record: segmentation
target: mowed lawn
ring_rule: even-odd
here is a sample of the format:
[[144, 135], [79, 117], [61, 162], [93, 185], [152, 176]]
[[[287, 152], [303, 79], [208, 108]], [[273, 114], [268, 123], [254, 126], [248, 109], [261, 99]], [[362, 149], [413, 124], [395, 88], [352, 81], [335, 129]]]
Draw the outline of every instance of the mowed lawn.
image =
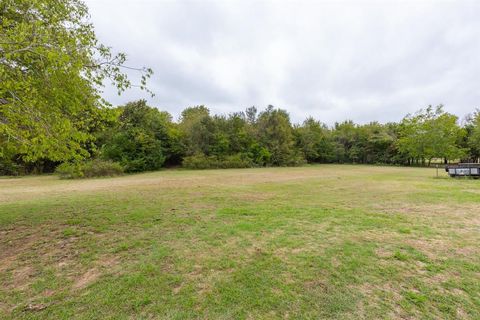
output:
[[439, 171], [441, 178], [435, 178], [435, 169], [334, 165], [319, 165], [296, 168], [241, 169], [202, 171], [170, 170], [115, 178], [84, 180], [60, 180], [53, 176], [0, 179], [0, 319], [384, 319], [480, 319], [480, 180], [449, 179], [443, 170]]

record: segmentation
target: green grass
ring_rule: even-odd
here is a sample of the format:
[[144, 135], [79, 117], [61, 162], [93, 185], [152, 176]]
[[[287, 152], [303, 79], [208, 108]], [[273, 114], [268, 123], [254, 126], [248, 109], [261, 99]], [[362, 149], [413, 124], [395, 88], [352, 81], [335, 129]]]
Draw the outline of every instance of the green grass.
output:
[[464, 179], [435, 178], [435, 169], [326, 165], [306, 167], [201, 171], [173, 170], [105, 179], [66, 181], [52, 176], [0, 179], [0, 319], [339, 319], [388, 319], [407, 318], [430, 319], [480, 319], [480, 181]]

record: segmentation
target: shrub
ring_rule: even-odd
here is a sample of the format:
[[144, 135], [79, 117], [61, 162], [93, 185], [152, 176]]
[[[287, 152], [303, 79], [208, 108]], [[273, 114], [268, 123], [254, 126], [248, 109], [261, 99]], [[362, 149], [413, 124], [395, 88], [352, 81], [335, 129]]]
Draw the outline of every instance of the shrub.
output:
[[192, 156], [188, 156], [184, 158], [182, 163], [183, 167], [191, 169], [205, 169], [216, 168], [217, 163], [217, 158], [213, 156], [208, 157], [203, 154], [197, 154]]
[[4, 159], [0, 158], [0, 176], [4, 175], [15, 176], [20, 175], [21, 173], [22, 168], [20, 164], [18, 164], [13, 161], [9, 159]]
[[169, 145], [170, 137], [168, 131], [170, 127], [170, 117], [167, 113], [161, 112], [155, 108], [147, 106], [145, 100], [140, 100], [128, 104], [121, 108], [121, 112], [118, 119], [118, 124], [110, 130], [105, 132], [105, 135], [100, 137], [103, 142], [103, 146], [101, 150], [101, 157], [104, 159], [119, 162], [124, 168], [125, 172], [141, 172], [161, 169], [166, 159], [166, 152]]
[[295, 154], [297, 155], [294, 155], [289, 158], [288, 159], [285, 164], [287, 166], [301, 166], [306, 164], [307, 162], [304, 157], [299, 154]]
[[62, 179], [75, 179], [84, 177], [83, 173], [82, 168], [80, 163], [68, 163], [66, 162], [61, 164], [56, 168], [55, 173]]
[[203, 154], [196, 154], [196, 155], [185, 157], [183, 161], [183, 167], [191, 169], [206, 169], [229, 168], [244, 168], [253, 167], [254, 165], [253, 161], [250, 158], [243, 154], [239, 154], [228, 156], [224, 158], [219, 158], [215, 156], [207, 156]]
[[219, 167], [224, 168], [244, 168], [253, 167], [253, 161], [249, 158], [242, 154], [235, 154], [237, 155], [228, 156], [224, 159], [219, 161], [218, 163]]
[[56, 168], [55, 172], [59, 175], [61, 179], [68, 179], [91, 178], [96, 177], [115, 176], [123, 174], [124, 170], [120, 164], [114, 162], [95, 159], [89, 161], [69, 163], [63, 163]]
[[89, 178], [93, 177], [112, 176], [122, 175], [124, 171], [123, 167], [118, 163], [110, 161], [106, 161], [97, 159], [85, 162], [83, 167], [84, 177]]

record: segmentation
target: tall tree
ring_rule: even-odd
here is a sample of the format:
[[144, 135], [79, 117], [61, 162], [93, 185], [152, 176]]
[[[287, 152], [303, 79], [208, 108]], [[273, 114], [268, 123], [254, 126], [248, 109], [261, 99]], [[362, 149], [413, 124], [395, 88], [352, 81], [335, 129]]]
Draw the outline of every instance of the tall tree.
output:
[[258, 138], [261, 145], [267, 149], [271, 155], [270, 158], [271, 164], [281, 166], [294, 164], [301, 160], [294, 146], [295, 142], [293, 134], [293, 130], [288, 113], [284, 110], [280, 109], [276, 109], [271, 105], [269, 105], [266, 110], [260, 113], [256, 122]]
[[395, 137], [389, 129], [387, 125], [383, 125], [377, 122], [372, 122], [360, 127], [361, 133], [361, 147], [363, 151], [362, 154], [363, 159], [362, 160], [363, 163], [387, 163], [392, 162], [388, 159], [391, 155], [392, 146], [395, 140]]
[[359, 157], [357, 148], [355, 148], [356, 134], [356, 125], [350, 120], [339, 123], [335, 123], [334, 130], [334, 138], [336, 143], [335, 150], [336, 158], [338, 162], [356, 162]]
[[477, 110], [470, 118], [467, 124], [467, 128], [466, 128], [468, 132], [467, 145], [470, 150], [470, 157], [473, 161], [477, 162], [480, 157], [480, 110]]
[[295, 127], [295, 134], [297, 143], [297, 147], [301, 150], [305, 158], [309, 162], [330, 162], [334, 160], [334, 143], [331, 137], [331, 133], [326, 125], [310, 117], [303, 122], [302, 126]]
[[434, 108], [430, 106], [424, 110], [420, 110], [414, 115], [409, 115], [404, 118], [400, 126], [400, 136], [398, 142], [400, 152], [406, 154], [413, 159], [419, 160], [424, 164], [427, 160], [429, 164], [433, 158], [441, 158], [445, 160], [460, 159], [465, 155], [465, 150], [459, 145], [466, 133], [465, 129], [460, 127], [457, 122], [458, 120], [457, 116], [444, 112], [442, 104]]
[[119, 124], [110, 131], [107, 139], [100, 139], [106, 142], [102, 147], [102, 157], [118, 162], [124, 166], [127, 172], [135, 172], [160, 169], [164, 163], [166, 159], [165, 151], [169, 143], [168, 129], [171, 122], [171, 117], [168, 113], [159, 111], [158, 109], [147, 106], [145, 99], [129, 103], [123, 107], [120, 107]]
[[[95, 35], [93, 25], [88, 21], [89, 16], [87, 6], [80, 0], [3, 0], [0, 5], [0, 158], [10, 157], [13, 151], [25, 161], [35, 161], [39, 159], [48, 159], [60, 161], [89, 156], [86, 146], [93, 138], [92, 130], [98, 123], [107, 104], [100, 97], [100, 89], [105, 80], [110, 79], [120, 92], [132, 86], [122, 68], [126, 60], [126, 54], [113, 54], [109, 48], [99, 43]], [[140, 88], [145, 88], [146, 79], [152, 74], [152, 70], [141, 68]]]
[[202, 105], [200, 106], [190, 107], [183, 110], [181, 116], [179, 127], [182, 132], [184, 144], [186, 149], [185, 151], [186, 155], [190, 156], [196, 154], [202, 154], [209, 155], [213, 152], [215, 140], [215, 124], [211, 118], [209, 109]]

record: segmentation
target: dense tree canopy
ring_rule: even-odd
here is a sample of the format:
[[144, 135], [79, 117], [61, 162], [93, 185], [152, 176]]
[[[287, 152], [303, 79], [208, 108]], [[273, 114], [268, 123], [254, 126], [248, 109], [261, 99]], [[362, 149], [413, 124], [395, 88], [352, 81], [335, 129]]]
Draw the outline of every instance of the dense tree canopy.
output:
[[[167, 112], [148, 106], [145, 100], [139, 100], [119, 107], [106, 109], [102, 116], [102, 128], [88, 133], [93, 135], [92, 146], [84, 149], [89, 157], [106, 159], [120, 163], [127, 172], [155, 170], [165, 166], [183, 165], [194, 168], [208, 168], [297, 165], [305, 162], [314, 163], [360, 163], [371, 164], [426, 165], [435, 158], [439, 161], [477, 161], [480, 153], [480, 117], [478, 112], [472, 115], [463, 127], [459, 125], [457, 117], [443, 111], [443, 106], [429, 107], [412, 115], [408, 115], [399, 123], [382, 124], [375, 122], [360, 125], [350, 121], [338, 122], [332, 127], [310, 117], [300, 125], [292, 125], [287, 111], [270, 106], [257, 114], [257, 109], [252, 107], [242, 112], [237, 112], [227, 115], [212, 115], [206, 106], [189, 107], [182, 112], [179, 121], [175, 122]], [[20, 166], [25, 165], [22, 161], [13, 162]], [[20, 151], [12, 149], [12, 155]], [[2, 173], [9, 173], [4, 167]], [[54, 163], [58, 158], [50, 158]]]
[[458, 118], [454, 115], [444, 112], [442, 104], [434, 108], [430, 106], [426, 110], [421, 110], [414, 115], [409, 115], [403, 119], [400, 125], [400, 137], [398, 143], [399, 151], [404, 154], [410, 159], [419, 160], [423, 163], [426, 161], [430, 162], [434, 158], [442, 158], [446, 161], [449, 159], [456, 159], [464, 157], [467, 152], [459, 145], [466, 133], [466, 131], [457, 124]]
[[[0, 3], [0, 159], [3, 163], [15, 156], [17, 160], [31, 162], [46, 158], [57, 162], [88, 157], [89, 144], [93, 141], [93, 133], [101, 129], [106, 116], [104, 112], [106, 104], [100, 97], [99, 89], [106, 79], [110, 79], [117, 87], [120, 93], [132, 85], [121, 69], [126, 59], [125, 54], [112, 54], [111, 50], [97, 41], [85, 4], [79, 0], [5, 0]], [[140, 69], [142, 73], [141, 85], [144, 89], [146, 79], [152, 73], [150, 69]]]
[[[117, 108], [123, 112], [130, 106], [142, 105], [141, 109], [156, 114], [163, 114], [161, 136], [155, 135], [163, 155], [157, 155], [158, 159], [168, 158], [167, 165], [178, 165], [185, 164], [196, 168], [260, 166], [274, 166], [297, 165], [306, 161], [312, 163], [377, 163], [406, 165], [417, 164], [426, 164], [434, 159], [459, 161], [464, 158], [474, 158], [479, 146], [480, 122], [478, 112], [473, 115], [466, 128], [459, 126], [457, 117], [443, 111], [443, 106], [429, 107], [412, 115], [408, 115], [399, 123], [382, 124], [375, 122], [359, 125], [351, 121], [345, 121], [330, 127], [313, 118], [308, 118], [300, 125], [292, 125], [288, 113], [284, 110], [269, 106], [257, 115], [257, 109], [253, 107], [243, 112], [237, 112], [227, 115], [211, 115], [210, 110], [204, 106], [188, 107], [182, 113], [178, 123], [173, 122], [170, 116], [146, 106], [144, 100]], [[125, 146], [141, 146], [141, 142], [129, 143], [125, 140], [135, 141], [131, 136], [120, 143], [116, 143], [114, 139], [97, 139], [106, 143], [103, 147], [105, 158], [124, 163], [119, 157], [112, 156], [110, 149], [112, 145]], [[153, 134], [158, 130], [142, 125], [142, 119], [132, 121]], [[123, 127], [117, 134], [124, 136], [129, 131]], [[140, 158], [132, 151], [127, 151], [135, 159]]]
[[301, 126], [296, 126], [294, 132], [296, 139], [296, 145], [305, 158], [309, 162], [331, 162], [335, 161], [335, 146], [333, 142], [331, 132], [327, 126], [311, 117], [307, 118]]
[[[287, 111], [270, 106], [260, 112], [255, 106], [227, 115], [212, 115], [206, 106], [187, 107], [176, 123], [168, 113], [147, 105], [145, 99], [114, 108], [101, 98], [101, 87], [105, 81], [111, 81], [120, 93], [133, 85], [122, 70], [126, 59], [125, 54], [112, 54], [111, 49], [98, 42], [85, 5], [81, 0], [3, 0], [0, 6], [0, 174], [12, 174], [50, 171], [59, 164], [69, 162], [74, 166], [89, 158], [110, 160], [119, 163], [125, 171], [134, 172], [159, 169], [164, 166], [182, 165], [198, 168], [298, 165], [305, 162], [374, 163], [409, 165], [429, 164], [433, 159], [478, 161], [480, 154], [480, 111], [474, 112], [461, 127], [457, 117], [444, 111], [443, 106], [429, 107], [405, 118], [399, 123], [382, 124], [375, 122], [360, 125], [350, 121], [338, 122], [332, 127], [310, 117], [298, 125], [292, 124]], [[140, 68], [140, 88], [145, 89], [146, 80], [153, 72], [149, 69]]]
[[105, 143], [100, 148], [102, 157], [118, 162], [125, 167], [126, 172], [135, 172], [160, 169], [163, 165], [166, 159], [165, 151], [168, 144], [168, 128], [172, 118], [169, 114], [147, 106], [145, 100], [129, 103], [123, 107], [119, 107], [118, 123], [104, 134], [102, 138], [97, 141]]
[[466, 126], [467, 138], [467, 146], [470, 150], [471, 159], [472, 158], [476, 159], [480, 158], [480, 110], [478, 110], [470, 117], [469, 122]]
[[257, 128], [257, 134], [259, 142], [270, 154], [269, 159], [272, 165], [283, 165], [294, 164], [297, 160], [297, 151], [294, 147], [294, 139], [293, 130], [288, 113], [285, 110], [277, 109], [270, 105], [267, 109], [259, 114], [256, 124]]

